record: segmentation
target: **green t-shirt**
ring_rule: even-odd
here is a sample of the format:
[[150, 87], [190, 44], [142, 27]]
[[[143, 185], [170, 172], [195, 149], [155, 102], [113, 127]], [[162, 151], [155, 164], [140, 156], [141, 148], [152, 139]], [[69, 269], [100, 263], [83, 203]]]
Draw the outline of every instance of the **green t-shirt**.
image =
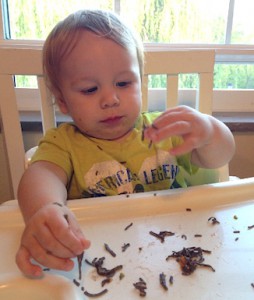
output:
[[181, 142], [181, 138], [177, 137], [173, 137], [156, 144], [151, 144], [149, 140], [144, 140], [143, 135], [143, 124], [148, 125], [161, 113], [143, 113], [140, 116], [135, 127], [129, 136], [122, 142], [103, 140], [89, 137], [81, 133], [74, 124], [66, 123], [61, 125], [57, 128], [49, 130], [40, 142], [38, 149], [32, 159], [32, 162], [44, 160], [54, 163], [59, 166], [66, 172], [68, 179], [68, 199], [115, 195], [140, 192], [160, 190], [187, 186], [181, 173], [182, 168], [186, 170], [189, 174], [196, 172], [197, 167], [191, 165], [190, 160], [190, 155], [186, 155], [179, 157], [171, 156], [168, 150]]

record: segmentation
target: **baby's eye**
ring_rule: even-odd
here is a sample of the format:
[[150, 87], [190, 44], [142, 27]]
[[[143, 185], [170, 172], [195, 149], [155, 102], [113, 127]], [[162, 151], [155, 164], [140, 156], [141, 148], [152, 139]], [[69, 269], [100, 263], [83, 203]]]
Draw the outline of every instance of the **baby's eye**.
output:
[[125, 87], [131, 84], [131, 82], [129, 81], [120, 81], [122, 82], [117, 82], [116, 85], [118, 87]]
[[98, 88], [95, 86], [87, 89], [83, 89], [81, 92], [84, 94], [91, 94], [97, 91]]

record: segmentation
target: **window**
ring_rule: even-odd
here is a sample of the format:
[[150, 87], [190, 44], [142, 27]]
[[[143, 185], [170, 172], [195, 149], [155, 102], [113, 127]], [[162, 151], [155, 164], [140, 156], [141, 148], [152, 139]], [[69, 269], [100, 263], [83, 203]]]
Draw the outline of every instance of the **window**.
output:
[[[2, 45], [22, 46], [41, 47], [43, 41], [54, 25], [72, 11], [84, 8], [96, 8], [113, 10], [118, 13], [140, 33], [147, 49], [211, 48], [216, 50], [216, 60], [214, 82], [214, 88], [225, 95], [220, 99], [225, 99], [235, 90], [251, 95], [251, 98], [243, 96], [241, 101], [248, 101], [244, 104], [232, 102], [228, 110], [237, 110], [242, 111], [243, 107], [248, 107], [248, 111], [254, 111], [252, 102], [254, 90], [254, 21], [252, 14], [254, 7], [254, 0], [165, 0], [79, 0], [2, 0], [2, 16], [4, 27], [1, 32], [0, 41]], [[34, 79], [16, 78], [17, 85], [22, 87], [29, 86], [37, 88]], [[192, 88], [197, 79], [190, 76], [187, 78], [183, 78], [180, 85], [184, 88]], [[220, 101], [215, 101], [214, 110], [222, 110]], [[151, 86], [156, 86], [158, 79], [154, 79]], [[163, 79], [158, 80], [163, 83]], [[226, 106], [222, 106], [224, 111]]]
[[140, 33], [144, 41], [150, 43], [178, 43], [219, 44], [231, 43], [236, 44], [253, 44], [254, 40], [254, 21], [252, 15], [254, 4], [252, 0], [174, 0], [107, 0], [101, 1], [97, 0], [70, 0], [66, 1], [56, 0], [45, 0], [41, 1], [35, 0], [2, 0], [5, 5], [5, 23], [9, 32], [5, 35], [12, 39], [44, 39], [52, 28], [58, 21], [67, 16], [70, 12], [83, 8], [96, 8], [114, 10], [117, 6], [120, 15], [133, 25]]
[[254, 21], [253, 17], [254, 3], [253, 1], [243, 0], [236, 0], [235, 3], [234, 16], [234, 20], [232, 28], [232, 34], [231, 43], [234, 44], [253, 44], [254, 42]]
[[10, 39], [45, 39], [50, 31], [56, 23], [67, 16], [72, 11], [84, 8], [96, 8], [113, 10], [113, 1], [111, 0], [102, 1], [94, 0], [71, 0], [67, 1], [57, 0], [42, 0], [44, 1], [36, 0], [3, 0], [8, 8], [10, 35]]

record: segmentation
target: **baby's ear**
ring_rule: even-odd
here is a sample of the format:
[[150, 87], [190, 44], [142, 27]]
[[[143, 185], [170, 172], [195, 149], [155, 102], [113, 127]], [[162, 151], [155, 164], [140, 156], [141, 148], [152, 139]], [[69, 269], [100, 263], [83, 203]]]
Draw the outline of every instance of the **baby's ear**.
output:
[[56, 103], [58, 106], [60, 110], [63, 114], [68, 114], [69, 112], [68, 107], [64, 99], [62, 99], [64, 98], [60, 96], [56, 98]]

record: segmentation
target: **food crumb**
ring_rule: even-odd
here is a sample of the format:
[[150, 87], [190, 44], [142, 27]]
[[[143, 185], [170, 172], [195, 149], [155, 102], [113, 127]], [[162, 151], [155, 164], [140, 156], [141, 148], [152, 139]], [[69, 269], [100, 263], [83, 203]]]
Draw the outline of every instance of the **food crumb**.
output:
[[122, 247], [122, 252], [125, 252], [128, 247], [130, 247], [130, 243], [125, 243]]
[[141, 278], [139, 278], [139, 281], [135, 283], [133, 283], [133, 286], [139, 291], [139, 295], [142, 297], [146, 296], [146, 292], [147, 286], [145, 281]]
[[80, 283], [75, 279], [73, 279], [73, 283], [78, 287], [80, 286]]
[[162, 272], [159, 276], [160, 283], [164, 290], [168, 290], [168, 288], [166, 284], [166, 275]]
[[215, 217], [210, 217], [209, 219], [208, 217], [208, 222], [211, 222], [213, 225], [217, 224], [221, 224], [220, 223]]
[[132, 222], [124, 228], [125, 231], [129, 229], [133, 224]]
[[107, 243], [104, 243], [105, 250], [109, 253], [114, 257], [116, 257], [116, 253], [111, 249]]

